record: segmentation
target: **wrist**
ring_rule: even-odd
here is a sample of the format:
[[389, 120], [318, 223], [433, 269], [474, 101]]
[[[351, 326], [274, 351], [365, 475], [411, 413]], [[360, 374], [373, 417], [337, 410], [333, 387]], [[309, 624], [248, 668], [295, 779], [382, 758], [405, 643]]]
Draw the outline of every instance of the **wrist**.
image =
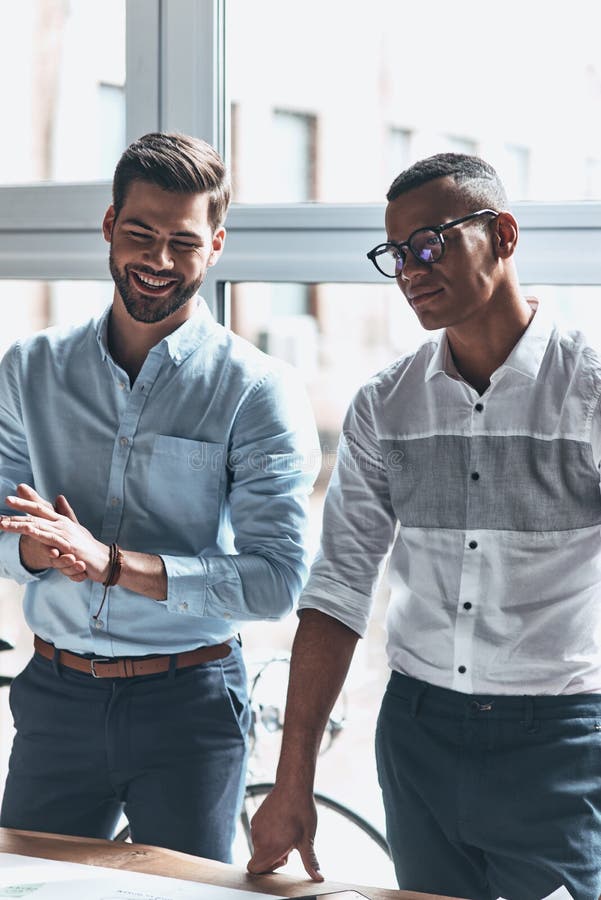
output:
[[275, 779], [277, 787], [298, 795], [313, 793], [316, 770], [316, 765], [312, 764], [305, 759], [297, 765], [292, 761], [281, 760], [277, 768], [276, 779]]
[[97, 572], [92, 579], [94, 581], [103, 584], [105, 583], [110, 573], [111, 561], [111, 556], [110, 545], [106, 545], [99, 543], [99, 561], [97, 565]]

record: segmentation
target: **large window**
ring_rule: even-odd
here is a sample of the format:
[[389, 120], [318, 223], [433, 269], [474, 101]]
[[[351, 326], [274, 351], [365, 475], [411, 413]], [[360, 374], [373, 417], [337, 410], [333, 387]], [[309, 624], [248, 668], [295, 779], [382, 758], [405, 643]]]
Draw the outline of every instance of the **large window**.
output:
[[319, 200], [329, 202], [381, 201], [400, 164], [385, 151], [390, 128], [411, 133], [410, 160], [445, 150], [482, 154], [494, 164], [508, 183], [513, 201], [601, 200], [599, 180], [594, 171], [601, 158], [601, 62], [597, 37], [601, 28], [601, 7], [593, 0], [577, 0], [551, 14], [543, 1], [506, 0], [502, 15], [480, 0], [431, 1], [425, 11], [404, 0], [374, 0], [368, 5], [340, 0], [308, 0], [291, 8], [278, 0], [228, 0], [227, 39], [227, 68], [232, 98], [243, 116], [259, 127], [246, 129], [239, 142], [240, 157], [254, 170], [251, 196], [247, 190], [238, 200], [264, 203], [263, 166], [268, 165], [274, 178], [285, 177], [289, 165], [260, 123], [267, 121], [270, 109], [291, 107], [312, 112], [318, 122]]

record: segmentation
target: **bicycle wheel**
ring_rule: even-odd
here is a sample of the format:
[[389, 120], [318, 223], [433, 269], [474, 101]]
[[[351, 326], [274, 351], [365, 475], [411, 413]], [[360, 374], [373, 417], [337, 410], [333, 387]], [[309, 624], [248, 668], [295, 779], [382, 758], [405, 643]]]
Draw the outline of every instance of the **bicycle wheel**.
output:
[[[314, 796], [318, 814], [318, 826], [315, 843], [317, 855], [326, 878], [393, 888], [397, 887], [394, 871], [385, 837], [378, 829], [357, 812], [332, 797], [316, 792]], [[271, 782], [247, 785], [244, 802], [240, 817], [240, 823], [234, 846], [234, 862], [238, 865], [245, 865], [252, 850], [250, 838], [250, 820], [273, 786]], [[298, 854], [292, 854], [287, 866], [277, 871], [288, 874], [306, 877]]]

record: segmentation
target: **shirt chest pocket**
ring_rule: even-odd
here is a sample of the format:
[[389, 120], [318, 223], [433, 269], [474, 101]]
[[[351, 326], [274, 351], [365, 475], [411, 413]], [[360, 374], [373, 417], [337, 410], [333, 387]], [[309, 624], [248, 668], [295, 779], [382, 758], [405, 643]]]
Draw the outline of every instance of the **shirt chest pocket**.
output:
[[225, 448], [223, 444], [199, 441], [163, 435], [155, 435], [148, 471], [147, 500], [147, 511], [165, 524], [183, 525], [202, 522], [206, 526], [215, 528], [217, 523], [222, 482], [224, 477]]

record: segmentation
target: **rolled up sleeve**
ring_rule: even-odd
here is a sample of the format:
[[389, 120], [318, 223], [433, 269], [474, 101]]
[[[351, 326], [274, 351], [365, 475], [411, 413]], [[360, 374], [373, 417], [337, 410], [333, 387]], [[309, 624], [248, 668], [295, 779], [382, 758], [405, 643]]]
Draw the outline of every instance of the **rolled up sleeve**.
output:
[[387, 468], [375, 430], [373, 411], [374, 394], [371, 386], [365, 386], [356, 396], [346, 416], [339, 444], [337, 460], [325, 500], [321, 545], [298, 606], [299, 610], [310, 608], [316, 609], [339, 620], [361, 636], [365, 635], [376, 587], [392, 544], [396, 528], [396, 517], [392, 507]]

